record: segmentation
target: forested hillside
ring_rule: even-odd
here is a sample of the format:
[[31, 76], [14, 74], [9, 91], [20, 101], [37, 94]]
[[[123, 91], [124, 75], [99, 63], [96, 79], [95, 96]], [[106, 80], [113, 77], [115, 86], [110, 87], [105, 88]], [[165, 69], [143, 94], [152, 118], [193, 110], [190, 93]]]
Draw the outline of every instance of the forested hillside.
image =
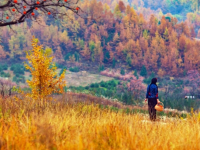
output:
[[188, 26], [186, 22], [178, 23], [177, 19], [173, 17], [167, 17], [163, 16], [160, 20], [153, 15], [147, 20], [144, 19], [143, 14], [137, 14], [133, 7], [125, 6], [123, 2], [117, 3], [113, 12], [112, 12], [108, 4], [93, 0], [92, 2], [84, 1], [81, 5], [82, 8], [95, 16], [101, 16], [101, 18], [96, 20], [85, 20], [69, 12], [69, 16], [73, 19], [59, 20], [54, 21], [51, 16], [41, 17], [39, 23], [27, 21], [26, 23], [13, 26], [13, 29], [18, 33], [16, 34], [10, 31], [9, 27], [3, 27], [1, 31], [1, 36], [3, 48], [1, 46], [1, 58], [11, 58], [24, 60], [25, 51], [30, 49], [31, 44], [29, 39], [34, 35], [40, 40], [41, 44], [47, 45], [53, 49], [56, 59], [62, 61], [62, 59], [69, 60], [72, 62], [88, 60], [94, 64], [102, 65], [103, 64], [108, 64], [112, 65], [113, 61], [120, 63], [124, 63], [133, 69], [141, 69], [143, 65], [149, 70], [156, 72], [161, 76], [165, 75], [182, 76], [184, 71], [191, 69], [198, 69], [200, 57], [198, 49], [200, 45], [200, 42], [193, 40], [196, 35], [193, 27]]

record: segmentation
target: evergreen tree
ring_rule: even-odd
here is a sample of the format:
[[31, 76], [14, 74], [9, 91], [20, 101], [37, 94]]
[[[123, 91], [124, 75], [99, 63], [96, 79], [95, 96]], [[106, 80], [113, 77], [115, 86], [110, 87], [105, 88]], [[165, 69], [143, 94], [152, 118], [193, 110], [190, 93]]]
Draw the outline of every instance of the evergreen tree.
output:
[[139, 78], [137, 74], [137, 70], [134, 71], [134, 76], [138, 79]]
[[76, 51], [74, 54], [76, 62], [77, 61], [79, 61], [79, 55]]
[[183, 75], [186, 76], [187, 74], [186, 70], [184, 70]]
[[155, 76], [155, 72], [152, 71], [151, 76], [150, 74], [150, 79], [154, 78]]
[[143, 64], [140, 74], [142, 76], [146, 76], [147, 74], [146, 68]]
[[128, 54], [126, 58], [126, 61], [130, 67], [131, 65], [131, 55]]
[[115, 68], [116, 62], [115, 57], [113, 57], [112, 66], [112, 68]]
[[99, 69], [99, 73], [100, 72], [105, 70], [104, 65], [100, 65], [98, 71]]
[[125, 75], [125, 72], [123, 68], [121, 68], [121, 72], [120, 70], [121, 75]]
[[137, 77], [137, 70], [134, 71], [134, 76]]

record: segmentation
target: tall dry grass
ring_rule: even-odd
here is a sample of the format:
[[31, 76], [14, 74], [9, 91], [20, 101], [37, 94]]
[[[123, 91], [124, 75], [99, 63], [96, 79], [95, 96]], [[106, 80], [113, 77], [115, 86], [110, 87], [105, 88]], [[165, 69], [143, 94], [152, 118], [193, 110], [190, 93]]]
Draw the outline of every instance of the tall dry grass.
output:
[[108, 150], [146, 150], [150, 149], [157, 150], [164, 150], [175, 149], [186, 150], [190, 149], [195, 150], [200, 150], [200, 119], [200, 115], [194, 114], [193, 117], [188, 117], [187, 120], [175, 119], [167, 119], [164, 121], [149, 122], [149, 117], [141, 114], [130, 114], [128, 115], [121, 110], [117, 113], [113, 112], [108, 109], [103, 110], [98, 107], [98, 105], [93, 104], [75, 103], [78, 101], [83, 100], [87, 103], [87, 98], [89, 99], [92, 97], [81, 97], [81, 95], [75, 95], [72, 93], [64, 95], [68, 97], [57, 96], [57, 102], [49, 102], [44, 105], [35, 103], [25, 98], [22, 100], [16, 101], [12, 98], [4, 100], [0, 99], [0, 145], [1, 149], [32, 150], [40, 149], [41, 150], [45, 149], [58, 150], [66, 149], [67, 150], [84, 150], [88, 149], [99, 150], [97, 149]]

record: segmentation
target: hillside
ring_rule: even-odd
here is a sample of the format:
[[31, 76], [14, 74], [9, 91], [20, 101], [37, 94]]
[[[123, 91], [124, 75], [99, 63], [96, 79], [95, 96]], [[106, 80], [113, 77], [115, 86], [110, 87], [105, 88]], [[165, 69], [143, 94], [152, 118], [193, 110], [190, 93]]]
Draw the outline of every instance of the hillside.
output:
[[[7, 100], [2, 108], [1, 116], [4, 118], [0, 120], [1, 148], [5, 150], [8, 146], [13, 149], [27, 149], [31, 150], [36, 148], [39, 149], [87, 149], [147, 149], [151, 148], [156, 150], [161, 148], [165, 150], [176, 148], [179, 149], [198, 149], [200, 148], [198, 144], [191, 144], [196, 143], [200, 140], [199, 131], [199, 118], [196, 113], [193, 116], [186, 119], [170, 118], [161, 118], [155, 122], [150, 122], [148, 117], [145, 115], [137, 113], [132, 113], [127, 110], [120, 109], [117, 113], [114, 108], [110, 109], [108, 108], [110, 107], [102, 108], [95, 104], [91, 105], [76, 103], [71, 103], [76, 100], [84, 99], [82, 96], [76, 96], [76, 99], [69, 95], [62, 100], [71, 101], [70, 103], [64, 103], [60, 100], [59, 103], [50, 103], [36, 107], [35, 103], [31, 103], [26, 100], [22, 101], [13, 101]], [[86, 101], [89, 97], [85, 97]]]
[[163, 16], [160, 18], [156, 18], [156, 16], [152, 16], [147, 20], [144, 18], [145, 14], [137, 14], [137, 11], [129, 5], [122, 7], [116, 3], [116, 8], [113, 13], [110, 8], [106, 7], [106, 3], [102, 3], [95, 1], [91, 3], [85, 2], [80, 4], [84, 9], [86, 4], [88, 3], [90, 10], [98, 7], [98, 10], [95, 11], [94, 16], [101, 16], [101, 19], [94, 21], [86, 20], [69, 13], [75, 20], [71, 23], [67, 18], [66, 20], [54, 22], [52, 16], [45, 17], [47, 18], [40, 17], [41, 23], [46, 27], [43, 28], [35, 22], [28, 23], [26, 22], [17, 26], [13, 26], [13, 28], [17, 33], [16, 37], [8, 28], [2, 28], [1, 33], [2, 42], [1, 53], [2, 59], [8, 60], [12, 63], [25, 60], [25, 51], [31, 49], [30, 39], [34, 35], [39, 39], [40, 43], [44, 45], [44, 47], [50, 47], [53, 51], [56, 61], [61, 64], [70, 64], [77, 67], [82, 68], [81, 63], [86, 64], [91, 68], [89, 65], [97, 67], [104, 66], [104, 68], [119, 68], [122, 66], [129, 67], [129, 70], [138, 69], [136, 70], [141, 70], [142, 66], [145, 66], [149, 75], [153, 71], [160, 76], [167, 75], [178, 77], [182, 77], [184, 72], [193, 69], [199, 70], [199, 51], [197, 50], [200, 42], [192, 39], [197, 36], [196, 35], [194, 27], [190, 26], [185, 22], [178, 23], [177, 19], [172, 16]]

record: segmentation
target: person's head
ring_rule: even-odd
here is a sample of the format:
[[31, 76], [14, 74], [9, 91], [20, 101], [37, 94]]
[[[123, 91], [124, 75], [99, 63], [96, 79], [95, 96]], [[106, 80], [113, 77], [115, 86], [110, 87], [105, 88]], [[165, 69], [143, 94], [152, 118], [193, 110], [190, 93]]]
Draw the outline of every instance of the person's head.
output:
[[152, 78], [151, 83], [152, 84], [156, 84], [157, 80], [157, 78]]

